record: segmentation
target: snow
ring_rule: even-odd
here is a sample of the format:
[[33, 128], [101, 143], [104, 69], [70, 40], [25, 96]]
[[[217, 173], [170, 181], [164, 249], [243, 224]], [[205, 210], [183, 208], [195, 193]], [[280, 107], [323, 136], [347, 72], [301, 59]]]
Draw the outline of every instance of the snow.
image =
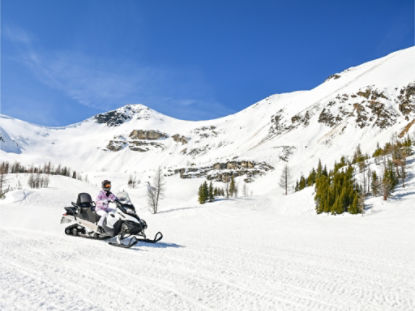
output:
[[[293, 182], [316, 166], [319, 159], [329, 166], [343, 155], [352, 155], [359, 143], [363, 152], [372, 153], [378, 142], [382, 145], [409, 123], [399, 112], [397, 98], [400, 89], [415, 81], [415, 47], [342, 71], [337, 79], [330, 79], [312, 90], [273, 95], [235, 114], [220, 119], [194, 122], [172, 119], [142, 105], [129, 105], [116, 110], [127, 115], [128, 120], [119, 126], [110, 127], [91, 118], [79, 123], [59, 128], [42, 127], [0, 114], [0, 134], [4, 140], [0, 152], [0, 161], [19, 161], [26, 165], [51, 163], [67, 166], [88, 177], [88, 182], [52, 175], [47, 189], [28, 189], [28, 174], [8, 174], [6, 182], [14, 188], [0, 204], [0, 310], [316, 310], [415, 310], [415, 283], [415, 249], [413, 245], [415, 234], [415, 157], [408, 159], [406, 188], [398, 187], [390, 201], [373, 198], [366, 199], [366, 212], [362, 215], [315, 215], [312, 187], [284, 196], [278, 186], [281, 168], [287, 163], [280, 158], [289, 150], [288, 161]], [[149, 223], [149, 236], [161, 230], [165, 238], [156, 245], [139, 244], [128, 250], [112, 247], [103, 242], [65, 236], [59, 223], [63, 208], [75, 200], [78, 192], [88, 192], [95, 196], [103, 179], [112, 180], [114, 192], [125, 189], [130, 193], [139, 214]], [[232, 160], [249, 160], [268, 163], [276, 168], [248, 184], [248, 196], [201, 205], [197, 204], [197, 190], [204, 178], [181, 179], [178, 174], [166, 177], [166, 191], [157, 216], [149, 213], [145, 196], [146, 184], [160, 165], [164, 172], [185, 167], [202, 167]], [[320, 111], [339, 95], [356, 93], [369, 87], [385, 92], [390, 101], [384, 101], [388, 110], [398, 115], [396, 125], [383, 129], [373, 126], [361, 128], [347, 118], [332, 128], [317, 121]], [[131, 130], [157, 130], [168, 134], [169, 138], [158, 141], [164, 147], [146, 152], [135, 152], [126, 148], [116, 152], [105, 150], [108, 142], [118, 136], [127, 141]], [[282, 122], [289, 122], [295, 116], [304, 117], [307, 111], [310, 115], [309, 123], [278, 134], [270, 132], [272, 116], [280, 115]], [[138, 179], [137, 189], [129, 189], [126, 182], [131, 174]], [[176, 143], [171, 137], [175, 133], [190, 139], [187, 144]], [[183, 149], [209, 148], [198, 155], [184, 154]], [[244, 176], [235, 178], [241, 195]], [[350, 98], [341, 108], [354, 104]], [[414, 136], [415, 129], [411, 128], [407, 134]]]
[[[64, 206], [75, 200], [78, 192], [88, 191], [94, 196], [98, 190], [96, 186], [66, 177], [52, 176], [49, 189], [15, 190], [0, 202], [0, 310], [267, 310], [411, 310], [415, 308], [414, 293], [414, 246], [415, 210], [412, 203], [415, 198], [415, 165], [413, 159], [407, 171], [412, 175], [405, 189], [397, 189], [391, 201], [383, 202], [379, 197], [368, 200], [369, 210], [363, 215], [318, 216], [314, 214], [313, 187], [284, 197], [277, 194], [217, 201], [200, 206], [195, 200], [180, 203], [180, 196], [173, 197], [181, 188], [178, 183], [160, 203], [161, 211], [156, 216], [149, 213], [140, 189], [129, 191], [139, 212], [149, 225], [149, 235], [161, 230], [165, 237], [158, 245], [140, 244], [128, 250], [111, 247], [104, 242], [66, 236], [59, 222]], [[27, 176], [13, 175], [22, 183]]]

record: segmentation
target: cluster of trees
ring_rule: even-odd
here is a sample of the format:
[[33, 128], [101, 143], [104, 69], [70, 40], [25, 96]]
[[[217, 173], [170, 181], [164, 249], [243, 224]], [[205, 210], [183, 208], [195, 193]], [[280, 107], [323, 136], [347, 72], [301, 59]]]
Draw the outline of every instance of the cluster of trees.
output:
[[[236, 197], [238, 193], [238, 188], [236, 184], [233, 175], [226, 184], [226, 188], [225, 189], [218, 187], [214, 187], [211, 181], [208, 186], [206, 181], [202, 183], [199, 187], [198, 194], [198, 200], [201, 205], [207, 202], [213, 202], [216, 197], [220, 196], [228, 198], [231, 197]], [[244, 189], [244, 195], [248, 195], [245, 193], [248, 191], [245, 184]]]
[[403, 141], [398, 141], [396, 138], [392, 138], [392, 142], [387, 142], [382, 149], [377, 143], [377, 147], [373, 154], [373, 157], [385, 156], [391, 154], [393, 154], [397, 152], [405, 152], [410, 155], [411, 151], [412, 141], [408, 135]]
[[361, 213], [363, 208], [363, 203], [360, 199], [360, 190], [353, 177], [354, 171], [353, 166], [349, 165], [343, 170], [331, 170], [327, 175], [321, 171], [317, 171], [315, 186], [315, 195], [316, 211], [318, 214], [324, 212], [334, 214], [340, 214], [347, 212], [354, 214]]
[[[376, 164], [383, 162], [383, 172], [382, 176], [378, 176], [376, 171], [371, 171], [367, 161], [371, 157], [361, 152], [360, 146], [357, 147], [355, 152], [351, 161], [347, 160], [343, 155], [339, 161], [334, 163], [333, 169], [328, 172], [326, 166], [322, 167], [321, 160], [318, 164], [317, 169], [313, 168], [307, 177], [301, 176], [299, 180], [296, 182], [295, 191], [301, 190], [308, 186], [315, 186], [316, 192], [315, 196], [316, 208], [317, 213], [325, 212], [335, 214], [346, 212], [354, 214], [362, 212], [363, 208], [363, 202], [366, 195], [371, 194], [374, 196], [382, 195], [384, 200], [387, 200], [395, 186], [401, 181], [403, 186], [405, 186], [406, 170], [406, 159], [411, 153], [412, 140], [408, 137], [402, 141], [398, 141], [395, 137], [382, 148], [378, 146], [373, 155]], [[361, 184], [359, 185], [353, 180], [355, 167], [358, 167], [361, 174]]]
[[[208, 187], [206, 180], [204, 183], [202, 183], [199, 187], [198, 196], [198, 200], [200, 204], [203, 204], [207, 202], [213, 202], [214, 200], [214, 192], [212, 183], [211, 181]], [[216, 191], [217, 192], [218, 192], [217, 188]]]
[[395, 186], [399, 183], [399, 178], [402, 178], [403, 174], [399, 170], [397, 171], [392, 161], [389, 160], [384, 166], [384, 172], [382, 177], [378, 177], [375, 171], [372, 172], [371, 183], [371, 191], [374, 196], [382, 195], [384, 200], [387, 200]]
[[407, 177], [406, 166], [406, 158], [411, 155], [412, 151], [411, 152], [412, 140], [407, 136], [402, 142], [393, 137], [391, 142], [386, 143], [382, 149], [378, 145], [373, 155], [377, 164], [381, 161], [383, 162], [383, 177], [378, 177], [375, 172], [372, 173], [371, 188], [373, 196], [382, 195], [384, 200], [387, 200], [395, 186], [401, 181], [403, 187], [405, 187], [405, 178]]
[[32, 174], [29, 176], [28, 183], [29, 187], [34, 188], [47, 188], [49, 184], [49, 177], [46, 175], [44, 175], [44, 176], [38, 173], [39, 174]]
[[[345, 156], [342, 156], [339, 161], [334, 163], [333, 171], [337, 171], [342, 168], [348, 166], [355, 164], [359, 166], [361, 173], [365, 167], [366, 161], [370, 158], [368, 154], [364, 154], [361, 152], [360, 145], [358, 145], [354, 153], [351, 161], [347, 160]], [[327, 168], [325, 165], [323, 168], [320, 160], [318, 164], [317, 170], [313, 168], [307, 177], [301, 176], [299, 181], [296, 182], [295, 191], [303, 190], [305, 187], [312, 186], [316, 183], [317, 175], [318, 175], [317, 171], [321, 172], [328, 176]]]
[[[296, 182], [295, 189], [296, 192], [301, 190], [309, 186], [313, 186], [316, 182], [318, 175], [323, 174], [327, 176], [328, 176], [327, 168], [326, 166], [322, 166], [321, 160], [319, 160], [317, 168], [317, 171], [314, 167], [309, 174], [308, 177], [304, 177], [302, 174], [298, 182]], [[338, 169], [342, 167], [338, 165], [336, 166], [335, 164], [335, 169], [337, 168]], [[341, 158], [344, 159], [344, 157]]]

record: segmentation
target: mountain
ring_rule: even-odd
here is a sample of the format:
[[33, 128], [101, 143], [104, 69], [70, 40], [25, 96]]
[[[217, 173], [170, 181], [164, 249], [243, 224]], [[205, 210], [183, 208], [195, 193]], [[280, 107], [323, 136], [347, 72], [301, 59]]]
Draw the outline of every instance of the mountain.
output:
[[329, 165], [342, 156], [351, 156], [359, 143], [363, 152], [373, 152], [377, 143], [382, 145], [394, 135], [402, 136], [414, 133], [415, 113], [415, 46], [331, 75], [324, 83], [311, 90], [272, 95], [235, 114], [214, 120], [200, 121], [187, 121], [175, 119], [157, 112], [143, 105], [128, 105], [115, 110], [99, 114], [77, 124], [57, 128], [43, 127], [5, 116], [0, 116], [1, 159], [31, 164], [43, 164], [48, 161], [69, 166], [73, 169], [98, 176], [125, 176], [132, 174], [147, 176], [160, 165], [166, 175], [180, 178], [205, 177], [218, 181], [225, 181], [231, 173], [248, 182], [253, 182], [261, 176], [274, 180], [280, 173], [282, 166], [287, 163], [296, 179], [302, 173], [306, 174], [320, 160]]

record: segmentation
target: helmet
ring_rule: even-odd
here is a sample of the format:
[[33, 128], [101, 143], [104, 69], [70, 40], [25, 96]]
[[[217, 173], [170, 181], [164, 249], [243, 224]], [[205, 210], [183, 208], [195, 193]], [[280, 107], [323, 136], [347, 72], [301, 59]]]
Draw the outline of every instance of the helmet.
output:
[[105, 191], [110, 191], [111, 189], [111, 182], [109, 180], [106, 180], [102, 181], [102, 189]]

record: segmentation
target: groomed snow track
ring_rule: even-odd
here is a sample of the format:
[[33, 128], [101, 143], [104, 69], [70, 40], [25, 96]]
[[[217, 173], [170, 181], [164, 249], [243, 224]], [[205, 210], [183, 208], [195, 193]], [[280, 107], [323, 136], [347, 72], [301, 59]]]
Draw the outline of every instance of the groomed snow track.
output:
[[[131, 249], [114, 248], [101, 241], [66, 237], [61, 228], [29, 230], [18, 226], [7, 226], [3, 223], [0, 230], [0, 310], [377, 310], [414, 310], [414, 265], [409, 261], [412, 245], [397, 237], [410, 227], [398, 225], [396, 216], [312, 217], [279, 216], [229, 204], [225, 207], [214, 206], [196, 211], [189, 210], [173, 217], [175, 225], [171, 225], [172, 213], [159, 214], [159, 225], [163, 222], [169, 238], [156, 244], [139, 243]], [[14, 206], [14, 214], [20, 208], [28, 215], [30, 208]], [[3, 206], [0, 215], [3, 220], [9, 208]]]

